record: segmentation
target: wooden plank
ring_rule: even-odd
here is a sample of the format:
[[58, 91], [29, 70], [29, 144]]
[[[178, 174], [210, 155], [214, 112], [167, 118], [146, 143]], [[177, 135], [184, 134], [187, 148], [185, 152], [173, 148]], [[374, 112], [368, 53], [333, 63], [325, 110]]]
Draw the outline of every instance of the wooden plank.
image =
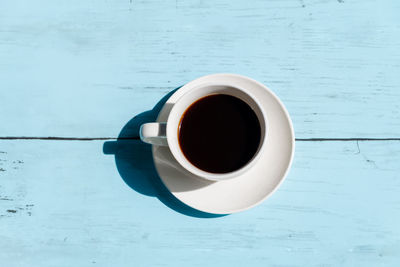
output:
[[400, 2], [395, 0], [379, 1], [337, 1], [333, 0], [269, 1], [258, 0], [249, 2], [224, 0], [213, 2], [196, 1], [188, 3], [181, 1], [93, 1], [71, 1], [67, 4], [49, 0], [23, 1], [5, 0], [0, 3], [0, 136], [36, 136], [115, 137], [126, 122], [135, 115], [152, 108], [165, 93], [199, 76], [219, 72], [232, 72], [250, 76], [266, 84], [279, 95], [292, 115], [297, 136], [301, 138], [324, 137], [400, 137], [400, 93], [399, 89]]
[[[104, 141], [20, 141], [0, 141], [0, 262], [5, 266], [78, 266], [94, 264], [101, 266], [122, 266], [128, 263], [133, 266], [273, 266], [398, 266], [400, 262], [400, 229], [398, 225], [400, 218], [400, 164], [400, 142], [298, 142], [293, 168], [280, 189], [269, 199], [258, 207], [242, 213], [216, 218], [200, 218], [183, 215], [168, 207], [154, 197], [154, 188], [143, 182], [155, 175], [154, 170], [148, 159], [150, 150], [148, 146], [138, 143], [107, 143], [104, 149], [107, 155], [102, 153]], [[113, 154], [118, 151], [118, 172]], [[121, 178], [119, 170], [132, 187], [128, 186]]]

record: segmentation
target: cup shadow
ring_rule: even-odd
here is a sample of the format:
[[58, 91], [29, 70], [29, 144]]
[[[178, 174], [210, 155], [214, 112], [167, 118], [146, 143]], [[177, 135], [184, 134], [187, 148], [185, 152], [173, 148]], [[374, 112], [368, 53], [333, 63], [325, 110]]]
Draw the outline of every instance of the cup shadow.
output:
[[142, 142], [139, 137], [139, 131], [140, 127], [143, 123], [156, 121], [158, 115], [164, 105], [168, 99], [180, 86], [167, 94], [157, 103], [153, 109], [140, 113], [125, 124], [120, 133], [116, 141], [108, 141], [103, 144], [103, 153], [107, 155], [114, 155], [117, 169], [121, 177], [128, 186], [139, 193], [147, 196], [156, 197], [164, 204], [175, 211], [188, 216], [200, 218], [212, 218], [221, 217], [227, 215], [213, 214], [204, 212], [194, 209], [175, 198], [162, 182], [155, 168], [152, 154], [151, 145]]

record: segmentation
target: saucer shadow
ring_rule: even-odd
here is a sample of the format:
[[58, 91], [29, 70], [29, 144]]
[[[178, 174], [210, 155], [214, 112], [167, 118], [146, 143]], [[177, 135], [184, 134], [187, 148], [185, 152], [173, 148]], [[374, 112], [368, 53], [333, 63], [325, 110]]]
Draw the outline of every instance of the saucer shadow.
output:
[[103, 144], [103, 153], [109, 155], [114, 155], [118, 172], [126, 184], [138, 193], [148, 196], [157, 197], [163, 204], [179, 213], [189, 216], [200, 218], [212, 218], [221, 217], [226, 215], [206, 213], [192, 208], [180, 201], [168, 190], [159, 177], [155, 168], [152, 154], [151, 145], [142, 142], [139, 137], [139, 131], [140, 127], [143, 123], [156, 121], [158, 115], [164, 105], [168, 99], [179, 87], [178, 87], [163, 97], [156, 105], [153, 109], [139, 114], [130, 120], [122, 129], [116, 141], [108, 141]]

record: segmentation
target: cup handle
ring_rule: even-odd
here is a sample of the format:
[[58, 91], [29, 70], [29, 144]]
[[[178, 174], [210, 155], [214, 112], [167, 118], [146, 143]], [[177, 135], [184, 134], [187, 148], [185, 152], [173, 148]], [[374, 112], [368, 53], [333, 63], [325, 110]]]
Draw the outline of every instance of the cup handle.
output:
[[140, 139], [144, 142], [149, 144], [162, 146], [166, 146], [168, 145], [166, 135], [166, 123], [161, 123], [153, 122], [151, 123], [146, 123], [141, 125], [140, 130]]

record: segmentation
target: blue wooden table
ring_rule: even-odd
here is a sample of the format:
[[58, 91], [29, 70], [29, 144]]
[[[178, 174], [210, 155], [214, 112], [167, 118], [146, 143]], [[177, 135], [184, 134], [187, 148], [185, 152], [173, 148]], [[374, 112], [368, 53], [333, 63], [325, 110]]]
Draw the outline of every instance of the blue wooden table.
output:
[[[400, 2], [395, 0], [372, 1], [368, 0], [202, 1], [73, 0], [69, 1], [39, 0], [33, 1], [1, 0], [0, 8], [0, 266], [354, 266], [400, 266]], [[157, 181], [149, 146], [135, 139], [136, 129], [131, 120], [151, 121], [155, 115], [151, 110], [168, 92], [200, 76], [217, 72], [239, 73], [263, 82], [281, 98], [291, 114], [297, 138], [294, 163], [287, 179], [273, 196], [257, 207], [241, 213], [220, 217], [208, 216], [190, 209], [173, 199]], [[117, 140], [118, 136], [130, 136], [130, 140]]]

